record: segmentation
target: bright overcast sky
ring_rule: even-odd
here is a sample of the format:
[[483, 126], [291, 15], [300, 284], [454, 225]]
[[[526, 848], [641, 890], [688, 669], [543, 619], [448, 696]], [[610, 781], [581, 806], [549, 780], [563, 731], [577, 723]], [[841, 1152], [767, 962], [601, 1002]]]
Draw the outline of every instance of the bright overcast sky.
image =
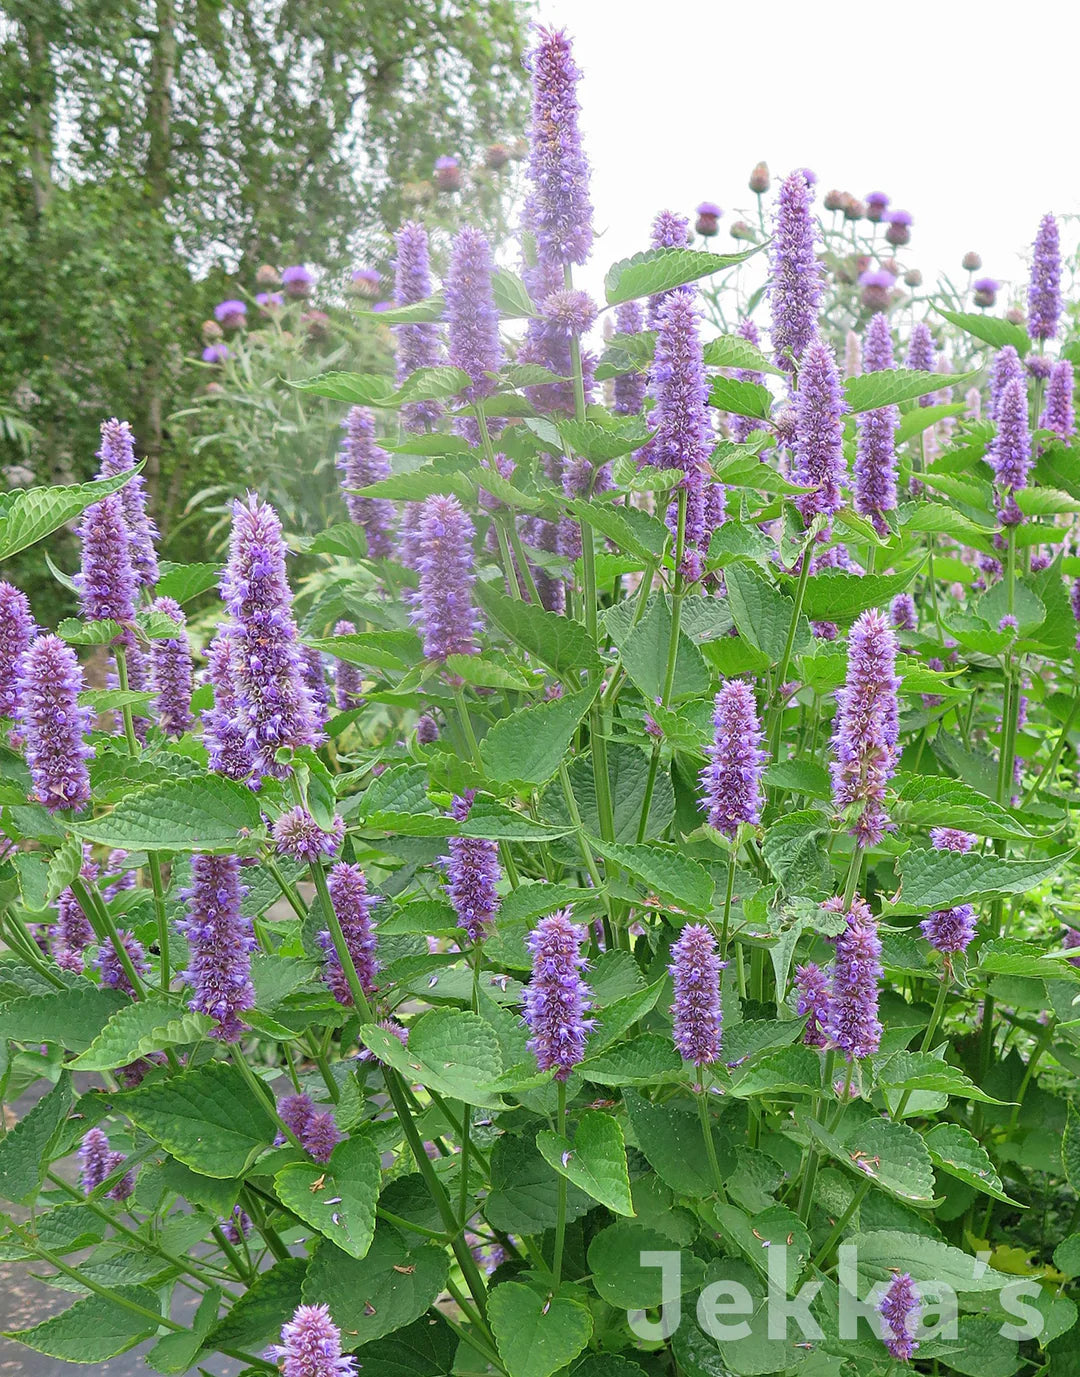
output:
[[[800, 165], [818, 172], [818, 196], [833, 185], [861, 197], [879, 188], [914, 216], [912, 242], [902, 261], [921, 268], [929, 284], [943, 271], [960, 280], [960, 259], [969, 248], [982, 254], [985, 273], [1010, 283], [1026, 280], [1025, 255], [1044, 211], [1070, 216], [1080, 208], [1080, 161], [1070, 156], [1069, 132], [1075, 124], [1075, 54], [1079, 25], [1063, 2], [1023, 12], [953, 0], [905, 0], [901, 5], [851, 0], [648, 0], [536, 0], [539, 21], [568, 29], [583, 76], [580, 89], [586, 145], [592, 164], [598, 240], [585, 284], [597, 291], [606, 265], [647, 246], [649, 221], [661, 207], [690, 213], [700, 200], [715, 200], [726, 210], [716, 248], [735, 250], [726, 227], [755, 203], [746, 183], [753, 164], [764, 158], [775, 178]], [[1075, 245], [1074, 226], [1063, 226], [1064, 247]]]

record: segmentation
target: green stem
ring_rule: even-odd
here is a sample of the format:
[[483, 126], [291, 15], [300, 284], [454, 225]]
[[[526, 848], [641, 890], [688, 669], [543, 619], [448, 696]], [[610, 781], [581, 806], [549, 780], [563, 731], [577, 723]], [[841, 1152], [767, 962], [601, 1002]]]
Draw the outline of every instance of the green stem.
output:
[[508, 526], [509, 538], [517, 560], [518, 568], [531, 602], [536, 606], [542, 606], [539, 593], [521, 537], [512, 513]]
[[163, 880], [160, 860], [156, 854], [150, 853], [148, 857], [148, 868], [150, 873], [158, 935], [159, 955], [159, 988], [163, 994], [168, 992], [171, 979], [169, 948], [169, 933]]
[[307, 909], [294, 886], [289, 883], [283, 875], [277, 862], [272, 855], [267, 855], [264, 859], [264, 863], [279, 887], [283, 895], [298, 918], [303, 922], [307, 917]]
[[1074, 695], [1067, 715], [1049, 759], [1037, 778], [1022, 799], [1021, 809], [1026, 809], [1047, 779], [1051, 777], [1058, 764], [1067, 743], [1067, 737], [1080, 706], [1080, 689]]
[[74, 878], [71, 883], [72, 891], [95, 931], [99, 941], [109, 942], [134, 992], [134, 999], [144, 999], [146, 995], [145, 984], [133, 965], [130, 955], [119, 937], [115, 921], [94, 886], [88, 884], [81, 875]]
[[503, 523], [496, 518], [493, 523], [496, 533], [510, 594], [513, 599], [519, 601], [523, 600], [517, 577], [515, 573], [514, 564]]
[[[561, 1279], [565, 1237], [567, 1205], [567, 1178], [559, 1173], [557, 1192], [557, 1212], [552, 1270], [554, 1290], [558, 1289]], [[566, 1086], [564, 1081], [557, 1081], [557, 1131], [560, 1137], [566, 1139]]]
[[812, 1263], [812, 1271], [820, 1268], [824, 1260], [831, 1252], [841, 1237], [844, 1230], [870, 1189], [871, 1182], [867, 1179], [859, 1183], [853, 1193], [852, 1198], [844, 1212], [836, 1223], [828, 1237]]
[[774, 683], [773, 698], [768, 735], [771, 759], [777, 759], [783, 713], [782, 689], [786, 681], [793, 652], [812, 562], [810, 555], [812, 536], [804, 545], [801, 557], [801, 569], [786, 640]]
[[729, 935], [730, 916], [736, 870], [737, 845], [733, 844], [729, 861], [723, 913], [721, 937], [719, 954], [721, 961], [725, 960]]
[[[709, 1111], [707, 1082], [703, 1076], [701, 1087], [695, 1094], [706, 1152], [719, 1198], [724, 1202], [727, 1198], [716, 1152], [715, 1143], [713, 1138]], [[699, 1068], [703, 1072], [705, 1068]]]
[[365, 1022], [372, 1022], [371, 1009], [365, 992], [357, 974], [354, 962], [346, 941], [328, 889], [325, 873], [321, 865], [313, 864], [308, 868], [318, 894], [323, 912], [339, 962], [345, 975], [353, 1002]]

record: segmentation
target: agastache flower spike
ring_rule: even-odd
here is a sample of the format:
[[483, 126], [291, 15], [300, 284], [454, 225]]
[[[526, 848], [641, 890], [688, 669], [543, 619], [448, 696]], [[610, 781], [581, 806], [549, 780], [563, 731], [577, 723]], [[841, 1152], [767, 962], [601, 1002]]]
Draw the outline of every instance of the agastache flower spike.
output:
[[473, 384], [463, 390], [463, 396], [471, 402], [492, 394], [495, 385], [488, 373], [497, 371], [502, 367], [503, 353], [499, 335], [498, 316], [492, 290], [492, 262], [490, 245], [481, 232], [467, 224], [459, 231], [452, 244], [450, 265], [445, 286], [445, 316], [449, 329], [449, 363], [470, 375]]
[[1040, 422], [1040, 427], [1051, 431], [1066, 444], [1071, 442], [1076, 434], [1074, 404], [1074, 375], [1072, 363], [1066, 359], [1053, 364], [1048, 384], [1045, 405]]
[[815, 1047], [826, 1047], [828, 1042], [827, 1031], [830, 1021], [831, 995], [829, 974], [814, 963], [808, 963], [796, 968], [795, 984], [797, 993], [797, 1011], [800, 1016], [808, 1016], [803, 1040], [805, 1045]]
[[203, 711], [204, 737], [211, 770], [235, 781], [244, 781], [251, 775], [255, 765], [254, 752], [238, 705], [234, 674], [234, 645], [231, 635], [223, 628], [208, 647], [208, 677], [214, 691], [214, 707]]
[[[91, 923], [71, 888], [67, 887], [59, 895], [56, 902], [56, 921], [52, 930], [51, 948], [53, 957], [61, 969], [82, 974], [84, 952], [95, 936]], [[82, 847], [82, 860], [79, 877], [92, 883], [98, 877], [99, 867], [93, 859], [90, 845], [85, 843]]]
[[79, 706], [78, 695], [86, 685], [75, 652], [55, 635], [38, 636], [22, 658], [17, 693], [17, 727], [23, 739], [35, 798], [51, 812], [63, 809], [81, 811], [90, 798], [90, 784], [86, 761], [94, 751], [83, 739], [91, 725], [91, 710]]
[[587, 961], [580, 950], [587, 934], [585, 928], [572, 923], [569, 909], [561, 909], [540, 920], [525, 940], [532, 958], [532, 976], [524, 995], [524, 1017], [531, 1033], [527, 1046], [536, 1056], [540, 1071], [554, 1070], [556, 1080], [565, 1081], [584, 1057], [586, 1035], [595, 1021], [586, 1016], [591, 1004], [590, 992], [580, 973]]
[[1033, 340], [1056, 339], [1061, 311], [1061, 294], [1060, 290], [1061, 264], [1059, 233], [1056, 220], [1051, 213], [1042, 217], [1033, 248], [1033, 256], [1028, 298], [1028, 333]]
[[319, 1110], [307, 1094], [301, 1093], [282, 1098], [277, 1110], [282, 1121], [299, 1140], [303, 1148], [317, 1161], [324, 1164], [329, 1162], [334, 1146], [345, 1137], [338, 1128], [331, 1109]]
[[989, 387], [989, 397], [987, 413], [991, 420], [996, 420], [998, 404], [1007, 384], [1014, 380], [1020, 380], [1023, 384], [1025, 376], [1023, 367], [1016, 349], [1010, 345], [1006, 345], [997, 352], [991, 365]]
[[[359, 708], [363, 705], [363, 674], [360, 668], [342, 659], [337, 659], [334, 670], [335, 700], [338, 711], [343, 712]], [[343, 619], [334, 625], [334, 636], [356, 635], [356, 627], [354, 623]]]
[[149, 653], [152, 687], [157, 696], [157, 722], [167, 735], [179, 738], [193, 725], [191, 706], [193, 672], [185, 618], [180, 604], [170, 597], [158, 597], [152, 604], [153, 610], [164, 614], [177, 624], [177, 636], [152, 640]]
[[[125, 1153], [110, 1150], [108, 1137], [102, 1129], [95, 1126], [84, 1135], [78, 1154], [81, 1167], [80, 1183], [85, 1194], [90, 1195], [126, 1161]], [[126, 1200], [131, 1194], [134, 1187], [134, 1172], [129, 1172], [113, 1187], [106, 1194], [106, 1198], [117, 1201]]]
[[[647, 388], [647, 375], [643, 372], [634, 371], [616, 376], [613, 385], [614, 402], [613, 410], [620, 415], [637, 415], [643, 407]], [[616, 307], [615, 317], [616, 328], [619, 333], [633, 335], [641, 332], [645, 327], [640, 302], [625, 302]]]
[[909, 1273], [895, 1275], [877, 1308], [883, 1320], [883, 1343], [893, 1358], [905, 1362], [910, 1360], [919, 1346], [913, 1335], [917, 1330], [921, 1306], [918, 1289]]
[[82, 543], [82, 568], [75, 580], [80, 596], [83, 615], [92, 620], [114, 620], [124, 625], [134, 621], [136, 587], [131, 558], [130, 543], [120, 496], [117, 492], [86, 509], [79, 532]]
[[897, 757], [899, 681], [896, 672], [897, 639], [880, 611], [872, 608], [861, 615], [853, 626], [849, 642], [846, 685], [835, 693], [838, 706], [832, 743], [835, 759], [831, 766], [834, 804], [838, 810], [861, 804], [861, 809], [850, 830], [861, 847], [876, 846], [890, 826], [884, 805], [885, 789], [896, 769]]
[[846, 409], [839, 374], [831, 350], [823, 340], [816, 338], [806, 347], [799, 375], [796, 404], [794, 481], [814, 490], [796, 497], [796, 505], [807, 525], [818, 515], [833, 516], [842, 506], [841, 486], [845, 476], [842, 417]]
[[878, 1017], [880, 983], [883, 972], [881, 962], [881, 943], [874, 917], [864, 899], [855, 896], [847, 916], [845, 929], [837, 939], [832, 974], [829, 1034], [834, 1043], [855, 1059], [872, 1055], [879, 1050], [882, 1030]]
[[[966, 950], [974, 938], [976, 927], [974, 908], [969, 904], [962, 904], [948, 909], [931, 912], [919, 925], [930, 945], [947, 956]], [[975, 835], [959, 829], [944, 827], [933, 827], [929, 833], [934, 848], [963, 854], [969, 852], [978, 840]]]
[[320, 730], [325, 727], [330, 715], [330, 693], [323, 656], [316, 648], [301, 645], [300, 653], [303, 678], [311, 699], [315, 720]]
[[[391, 470], [389, 456], [375, 441], [375, 422], [372, 412], [366, 408], [354, 405], [349, 411], [342, 425], [345, 432], [336, 465], [342, 473], [342, 486], [348, 490], [363, 488], [390, 476]], [[368, 553], [373, 558], [386, 558], [392, 554], [394, 546], [391, 533], [395, 511], [394, 504], [388, 500], [361, 496], [352, 491], [346, 491], [345, 500], [350, 520], [364, 529]]]
[[14, 718], [17, 705], [20, 661], [34, 639], [35, 626], [29, 602], [24, 593], [9, 582], [0, 582], [0, 717]]
[[530, 153], [528, 171], [531, 187], [526, 206], [526, 222], [535, 239], [541, 262], [582, 265], [587, 261], [593, 240], [592, 209], [589, 193], [589, 165], [583, 151], [578, 121], [580, 107], [576, 95], [580, 72], [573, 60], [571, 45], [563, 30], [538, 29], [539, 42], [525, 60], [532, 79], [532, 112], [529, 130]]
[[285, 548], [279, 519], [273, 508], [249, 494], [246, 502], [235, 502], [229, 560], [222, 582], [222, 596], [233, 618], [231, 663], [238, 707], [254, 751], [257, 768], [264, 774], [279, 775], [282, 769], [273, 758], [279, 748], [318, 744], [320, 736], [310, 695], [304, 682], [290, 588], [285, 573]]
[[1015, 492], [1026, 487], [1032, 460], [1026, 391], [1022, 380], [1015, 379], [1006, 384], [998, 401], [996, 412], [997, 431], [987, 452], [987, 458], [994, 472], [995, 480], [1003, 500], [999, 504], [999, 518], [1005, 525], [1019, 525], [1024, 519], [1013, 497]]
[[[651, 249], [685, 248], [689, 241], [689, 220], [673, 212], [665, 210], [658, 213], [651, 226], [650, 245]], [[666, 291], [655, 293], [648, 298], [646, 308], [646, 323], [649, 330], [657, 329], [663, 307], [675, 291], [693, 297], [696, 291], [691, 287], [680, 287]]]
[[[147, 513], [145, 483], [142, 474], [132, 477], [119, 492], [130, 543], [131, 562], [138, 584], [149, 587], [156, 583], [160, 574], [155, 545], [159, 532]], [[96, 453], [101, 462], [100, 476], [106, 478], [130, 471], [135, 467], [134, 438], [130, 425], [114, 418], [101, 423], [101, 449]]]
[[[496, 917], [500, 903], [497, 888], [500, 872], [497, 843], [488, 839], [457, 837], [448, 840], [448, 855], [442, 859], [447, 871], [446, 891], [454, 908], [458, 926], [464, 929], [469, 942], [475, 944], [485, 936]], [[460, 822], [467, 819], [473, 801], [471, 792], [454, 798], [452, 816]]]
[[[395, 305], [399, 307], [414, 304], [430, 297], [432, 293], [427, 232], [422, 225], [411, 221], [405, 223], [396, 234], [397, 259], [395, 265]], [[438, 326], [435, 322], [418, 322], [393, 326], [397, 349], [397, 379], [399, 384], [419, 368], [439, 365], [443, 359]], [[400, 412], [403, 428], [407, 431], [419, 433], [435, 426], [444, 409], [437, 399], [405, 404]]]
[[895, 596], [891, 605], [890, 616], [894, 629], [913, 631], [918, 629], [918, 617], [914, 597], [908, 593], [902, 593]]
[[273, 824], [272, 837], [278, 853], [308, 864], [318, 864], [322, 857], [333, 857], [339, 849], [344, 838], [344, 819], [335, 814], [330, 832], [323, 830], [312, 815], [302, 805], [297, 805], [281, 815]]
[[706, 751], [711, 763], [699, 774], [709, 825], [733, 839], [741, 823], [755, 825], [759, 822], [762, 803], [761, 779], [766, 755], [761, 748], [762, 735], [752, 686], [741, 680], [731, 680], [724, 683], [714, 699], [714, 739]]
[[778, 366], [791, 373], [817, 333], [817, 315], [823, 287], [821, 274], [816, 255], [816, 233], [811, 213], [811, 198], [804, 171], [796, 170], [783, 180], [778, 199], [771, 260], [772, 345]]
[[[102, 985], [122, 991], [134, 997], [135, 991], [113, 942], [110, 938], [99, 949], [94, 964], [100, 973]], [[151, 970], [143, 946], [130, 932], [119, 928], [117, 936], [137, 975], [143, 977]]]
[[705, 925], [687, 925], [672, 948], [673, 961], [669, 968], [674, 988], [674, 1003], [672, 1007], [674, 1043], [684, 1061], [700, 1066], [713, 1064], [720, 1055], [722, 1024], [720, 985], [722, 965], [717, 954], [715, 938]]
[[[376, 976], [379, 966], [376, 956], [377, 941], [371, 916], [378, 898], [368, 894], [364, 872], [358, 865], [341, 862], [331, 868], [328, 875], [328, 888], [335, 913], [337, 917], [362, 990], [370, 997], [374, 993]], [[318, 942], [325, 954], [324, 978], [336, 1001], [344, 1006], [354, 1003], [345, 972], [338, 958], [330, 932], [324, 931], [318, 935]]]
[[[729, 418], [729, 427], [733, 440], [743, 443], [754, 430], [760, 428], [761, 423], [753, 418], [732, 412]], [[746, 317], [740, 322], [736, 334], [754, 346], [760, 347], [760, 336], [756, 325], [750, 317]], [[735, 380], [759, 384], [764, 384], [764, 375], [759, 371], [751, 369], [736, 369]]]
[[419, 607], [418, 618], [423, 628], [424, 652], [426, 658], [443, 661], [451, 654], [477, 654], [478, 617], [472, 599], [474, 526], [456, 497], [435, 495], [424, 501], [418, 536]]
[[[854, 503], [857, 513], [871, 517], [879, 534], [884, 535], [888, 528], [883, 514], [897, 506], [895, 435], [900, 419], [898, 407], [890, 405], [859, 414], [857, 420], [857, 450], [855, 464], [855, 492]], [[890, 370], [894, 367], [891, 336], [886, 314], [876, 313], [867, 328], [863, 367], [867, 373]]]
[[353, 1377], [357, 1369], [357, 1359], [341, 1355], [341, 1333], [332, 1320], [327, 1305], [304, 1305], [296, 1309], [292, 1319], [281, 1328], [281, 1344], [271, 1346], [267, 1355], [270, 1360], [280, 1365], [282, 1377]]
[[177, 924], [190, 949], [190, 965], [182, 976], [194, 991], [188, 1007], [216, 1019], [216, 1026], [209, 1035], [227, 1042], [236, 1042], [244, 1031], [239, 1015], [255, 1005], [255, 992], [250, 978], [251, 954], [255, 947], [250, 919], [241, 914], [240, 862], [236, 856], [197, 855], [192, 858], [192, 886], [186, 893], [188, 916]]

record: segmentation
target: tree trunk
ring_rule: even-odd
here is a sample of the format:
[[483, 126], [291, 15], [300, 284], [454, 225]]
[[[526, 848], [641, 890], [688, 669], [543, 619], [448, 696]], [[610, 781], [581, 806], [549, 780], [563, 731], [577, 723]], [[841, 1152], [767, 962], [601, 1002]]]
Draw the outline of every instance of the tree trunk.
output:
[[47, 210], [53, 192], [53, 155], [52, 120], [55, 84], [48, 43], [44, 28], [34, 19], [32, 6], [24, 24], [29, 71], [26, 94], [29, 108], [28, 123], [28, 159], [36, 214], [40, 219]]

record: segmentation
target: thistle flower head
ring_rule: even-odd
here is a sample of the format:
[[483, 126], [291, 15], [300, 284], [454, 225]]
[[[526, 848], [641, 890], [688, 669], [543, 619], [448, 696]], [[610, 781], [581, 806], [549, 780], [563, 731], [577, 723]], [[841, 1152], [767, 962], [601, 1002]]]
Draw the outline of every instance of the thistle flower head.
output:
[[332, 1110], [319, 1110], [307, 1094], [301, 1093], [282, 1098], [278, 1108], [280, 1118], [299, 1140], [303, 1148], [317, 1161], [323, 1164], [329, 1162], [333, 1149], [344, 1137], [336, 1124]]
[[845, 477], [842, 416], [846, 409], [839, 375], [831, 349], [821, 338], [815, 338], [805, 346], [796, 399], [794, 481], [813, 490], [796, 498], [796, 504], [807, 525], [818, 515], [832, 515], [842, 507], [841, 486]]
[[[379, 898], [368, 894], [364, 872], [358, 865], [340, 862], [331, 868], [328, 875], [328, 888], [335, 913], [337, 917], [361, 987], [366, 995], [371, 996], [375, 989], [375, 977], [379, 967], [376, 955], [377, 940], [372, 919], [372, 912]], [[329, 931], [319, 933], [318, 942], [325, 954], [324, 978], [337, 1002], [343, 1005], [354, 1003], [345, 972], [340, 962]]]
[[341, 1336], [338, 1327], [333, 1323], [327, 1305], [304, 1305], [296, 1309], [292, 1319], [281, 1328], [281, 1344], [272, 1346], [266, 1355], [281, 1366], [282, 1377], [351, 1377], [357, 1370], [355, 1357], [341, 1355]]
[[894, 629], [911, 631], [918, 630], [918, 618], [914, 598], [910, 593], [902, 593], [895, 596], [890, 609], [890, 618]]
[[52, 812], [63, 809], [81, 811], [90, 799], [90, 784], [86, 761], [94, 752], [84, 739], [91, 725], [91, 710], [79, 706], [78, 697], [85, 684], [75, 652], [58, 637], [50, 634], [37, 637], [21, 659], [17, 689], [17, 728], [22, 736], [36, 800]]
[[821, 273], [816, 254], [816, 232], [811, 212], [811, 197], [804, 170], [795, 170], [782, 182], [777, 205], [771, 260], [772, 345], [778, 366], [791, 372], [817, 334], [817, 317], [823, 286]]
[[528, 173], [531, 186], [526, 205], [526, 224], [534, 236], [541, 261], [582, 265], [587, 261], [593, 243], [592, 210], [589, 191], [589, 164], [583, 151], [578, 121], [580, 107], [576, 96], [580, 72], [573, 59], [571, 44], [564, 31], [539, 28], [537, 43], [524, 62], [532, 79], [532, 112], [530, 124]]
[[[134, 997], [135, 991], [119, 953], [110, 938], [99, 949], [94, 964], [100, 974], [102, 984], [107, 987], [120, 990]], [[144, 976], [151, 970], [143, 946], [130, 932], [119, 928], [117, 935], [136, 974], [140, 977]]]
[[921, 1307], [918, 1289], [909, 1273], [904, 1273], [895, 1276], [878, 1306], [883, 1322], [883, 1341], [891, 1356], [900, 1361], [909, 1361], [919, 1346], [915, 1339]]
[[338, 815], [334, 816], [332, 828], [329, 832], [322, 829], [308, 810], [301, 805], [297, 805], [278, 817], [272, 826], [272, 836], [278, 853], [308, 864], [318, 864], [321, 858], [334, 856], [340, 848], [344, 837], [344, 819]]
[[674, 985], [673, 1034], [675, 1045], [684, 1061], [700, 1066], [713, 1064], [720, 1055], [722, 1024], [720, 985], [722, 965], [717, 954], [715, 938], [705, 925], [686, 925], [672, 948], [672, 962], [669, 969]]
[[846, 685], [835, 693], [838, 706], [832, 743], [835, 758], [831, 766], [834, 805], [840, 810], [859, 804], [860, 810], [850, 830], [861, 847], [876, 845], [890, 826], [884, 805], [885, 789], [896, 769], [897, 757], [899, 680], [895, 673], [897, 648], [895, 635], [881, 612], [873, 608], [861, 614], [853, 627], [849, 641]]
[[125, 625], [134, 621], [136, 586], [130, 551], [130, 542], [119, 493], [113, 493], [86, 509], [79, 531], [82, 547], [82, 568], [75, 580], [79, 593], [83, 615], [88, 619], [101, 620], [111, 619]]
[[285, 266], [281, 274], [281, 284], [289, 297], [300, 299], [310, 296], [315, 280], [313, 273], [303, 264]]
[[581, 975], [586, 962], [581, 948], [586, 936], [585, 928], [572, 923], [569, 909], [561, 909], [540, 920], [525, 940], [532, 958], [532, 975], [524, 996], [524, 1017], [531, 1033], [527, 1046], [536, 1056], [540, 1071], [554, 1070], [555, 1080], [565, 1081], [584, 1057], [586, 1035], [595, 1021], [586, 1016], [591, 1004], [590, 992]]
[[351, 521], [364, 529], [369, 555], [373, 558], [387, 558], [393, 553], [392, 529], [395, 513], [394, 505], [390, 500], [361, 496], [354, 490], [363, 488], [389, 477], [391, 470], [389, 455], [376, 443], [374, 415], [368, 408], [353, 406], [342, 423], [345, 434], [336, 464], [341, 472], [347, 510]]
[[1072, 362], [1061, 359], [1053, 364], [1049, 378], [1044, 409], [1039, 423], [1041, 428], [1051, 431], [1066, 444], [1071, 442], [1076, 433], [1074, 403], [1074, 375]]
[[[448, 855], [442, 859], [447, 871], [446, 891], [454, 908], [458, 926], [463, 928], [469, 942], [474, 944], [483, 939], [496, 917], [500, 903], [497, 886], [501, 874], [498, 857], [498, 843], [487, 839], [460, 837], [448, 839]], [[471, 794], [454, 798], [453, 816], [460, 821], [466, 820], [472, 801]]]
[[445, 316], [449, 332], [449, 363], [470, 375], [473, 383], [462, 392], [471, 403], [491, 394], [495, 385], [487, 373], [499, 371], [503, 362], [503, 352], [499, 336], [498, 319], [492, 288], [492, 261], [490, 245], [481, 232], [466, 224], [453, 239], [449, 269], [445, 286]]
[[435, 495], [427, 499], [423, 505], [418, 535], [419, 619], [423, 627], [424, 653], [427, 658], [442, 661], [452, 654], [476, 654], [478, 619], [472, 599], [474, 526], [456, 497]]
[[21, 659], [32, 643], [35, 633], [35, 625], [27, 596], [19, 589], [8, 582], [0, 582], [0, 717], [14, 718], [18, 700], [18, 688]]
[[1053, 214], [1046, 214], [1041, 220], [1034, 244], [1028, 299], [1028, 333], [1033, 340], [1056, 339], [1062, 306], [1060, 289], [1061, 273], [1061, 257], [1058, 225]]
[[182, 976], [194, 993], [188, 1006], [217, 1020], [211, 1036], [234, 1043], [244, 1031], [239, 1015], [254, 1006], [255, 994], [250, 976], [251, 954], [255, 947], [250, 919], [241, 914], [240, 862], [236, 856], [197, 855], [192, 858], [192, 886], [185, 894], [188, 906], [187, 917], [177, 924], [190, 949], [190, 964]]
[[169, 617], [177, 626], [176, 637], [152, 639], [149, 653], [151, 685], [157, 697], [157, 722], [167, 735], [178, 738], [191, 728], [194, 720], [191, 711], [193, 671], [185, 619], [180, 603], [169, 597], [158, 597], [152, 604], [153, 610]]
[[[156, 545], [159, 533], [155, 524], [148, 515], [145, 481], [142, 475], [134, 475], [119, 492], [129, 539], [131, 563], [137, 582], [147, 588], [158, 582], [159, 572]], [[97, 454], [100, 464], [99, 476], [106, 478], [130, 471], [135, 467], [134, 437], [129, 423], [112, 418], [101, 424], [101, 446]]]
[[713, 718], [714, 732], [713, 741], [706, 750], [710, 762], [700, 774], [703, 796], [702, 800], [710, 825], [732, 839], [742, 823], [755, 825], [759, 822], [762, 803], [761, 779], [766, 756], [761, 746], [763, 736], [758, 717], [753, 687], [742, 679], [726, 681], [715, 697]]
[[[409, 220], [395, 234], [396, 249], [394, 303], [399, 307], [414, 304], [430, 297], [432, 293], [427, 232], [421, 224]], [[393, 327], [397, 353], [397, 379], [400, 384], [417, 369], [438, 365], [442, 359], [439, 326], [433, 322], [397, 324]], [[406, 404], [401, 410], [402, 425], [407, 431], [422, 432], [436, 424], [444, 409], [437, 399]]]
[[829, 974], [814, 963], [807, 963], [796, 968], [795, 985], [797, 993], [797, 1011], [800, 1016], [808, 1016], [804, 1036], [805, 1045], [824, 1048], [828, 1043], [827, 1030], [830, 1024], [831, 992]]
[[829, 1031], [831, 1040], [853, 1058], [862, 1058], [875, 1054], [879, 1049], [882, 1029], [877, 1015], [882, 972], [881, 945], [876, 922], [866, 902], [856, 896], [846, 917], [846, 927], [837, 939], [832, 973]]

